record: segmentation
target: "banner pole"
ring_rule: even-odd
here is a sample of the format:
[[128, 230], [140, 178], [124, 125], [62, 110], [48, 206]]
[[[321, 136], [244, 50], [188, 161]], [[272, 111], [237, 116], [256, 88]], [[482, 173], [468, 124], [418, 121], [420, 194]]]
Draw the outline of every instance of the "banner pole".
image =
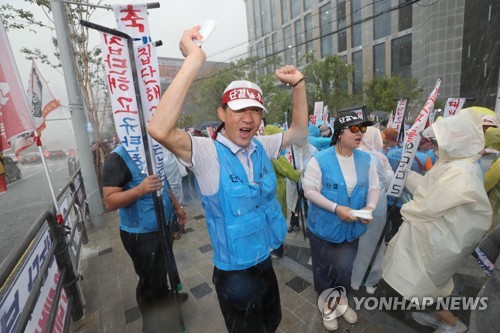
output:
[[[177, 307], [179, 324], [181, 332], [185, 332], [185, 326], [181, 308], [181, 301], [179, 293], [182, 288], [173, 251], [173, 239], [169, 228], [166, 223], [166, 218], [162, 198], [162, 189], [152, 194], [155, 212], [160, 233], [160, 242], [168, 269], [168, 274], [170, 285], [174, 292]], [[134, 91], [137, 100], [138, 114], [142, 137], [142, 142], [144, 147], [147, 169], [149, 175], [155, 174], [151, 156], [151, 151], [150, 138], [147, 133], [142, 104], [142, 100], [139, 88], [139, 83], [137, 77], [137, 69], [135, 61], [135, 55], [134, 51], [133, 38], [127, 34], [123, 32], [83, 20], [79, 23], [89, 28], [126, 39], [128, 47], [128, 57], [130, 61], [130, 66], [134, 83]], [[168, 185], [168, 180], [165, 178], [166, 185]]]

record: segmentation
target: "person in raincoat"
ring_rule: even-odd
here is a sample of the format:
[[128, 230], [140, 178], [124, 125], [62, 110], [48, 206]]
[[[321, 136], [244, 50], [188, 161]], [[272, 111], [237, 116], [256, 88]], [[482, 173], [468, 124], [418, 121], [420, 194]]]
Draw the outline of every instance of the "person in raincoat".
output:
[[[299, 181], [301, 171], [295, 170], [285, 156], [281, 155], [279, 157], [271, 160], [277, 180], [276, 192], [276, 196], [281, 206], [281, 209], [285, 220], [287, 216], [287, 207], [286, 198], [287, 196], [285, 179], [289, 179], [296, 183]], [[271, 256], [274, 260], [280, 258], [288, 252], [288, 249], [281, 244], [281, 246], [271, 252]], [[267, 125], [264, 129], [264, 135], [271, 135], [281, 133], [283, 133], [283, 130], [277, 126], [273, 125]]]
[[[387, 219], [387, 198], [386, 193], [394, 175], [394, 173], [386, 156], [382, 153], [383, 149], [382, 135], [378, 129], [374, 127], [368, 127], [366, 132], [363, 137], [359, 149], [368, 152], [375, 163], [379, 180], [380, 194], [380, 198], [374, 211], [372, 221], [368, 224], [366, 232], [359, 238], [358, 251], [353, 266], [351, 281], [351, 287], [355, 290], [359, 289], [383, 229]], [[385, 242], [382, 243], [367, 279], [365, 285], [367, 293], [373, 294], [382, 275], [382, 261], [385, 250]]]
[[[398, 232], [388, 245], [387, 251], [383, 261], [383, 279], [394, 289], [408, 300], [413, 298], [432, 297], [435, 301], [440, 297], [450, 296], [454, 286], [452, 277], [472, 251], [491, 224], [492, 213], [488, 198], [484, 189], [481, 169], [477, 162], [484, 147], [484, 139], [480, 117], [473, 111], [465, 109], [454, 116], [443, 119], [433, 124], [431, 128], [424, 131], [424, 136], [433, 139], [427, 132], [432, 132], [437, 142], [438, 160], [431, 170], [423, 176], [409, 170], [406, 186], [413, 194], [413, 199], [402, 207], [401, 212], [404, 221]], [[412, 318], [420, 324], [436, 328], [436, 332], [466, 332], [466, 326], [448, 310], [443, 310], [428, 314], [417, 312], [412, 313]]]

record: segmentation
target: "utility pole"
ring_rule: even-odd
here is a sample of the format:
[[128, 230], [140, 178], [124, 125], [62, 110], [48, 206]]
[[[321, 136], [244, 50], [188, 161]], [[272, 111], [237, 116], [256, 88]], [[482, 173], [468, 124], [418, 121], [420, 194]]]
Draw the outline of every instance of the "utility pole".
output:
[[68, 32], [69, 28], [65, 7], [62, 0], [50, 0], [50, 5], [52, 9], [61, 60], [69, 103], [74, 132], [83, 179], [87, 195], [87, 200], [89, 205], [92, 221], [98, 223], [102, 222], [104, 210], [100, 193], [88, 136], [87, 127], [87, 118], [85, 112], [82, 94], [77, 79], [73, 53]]

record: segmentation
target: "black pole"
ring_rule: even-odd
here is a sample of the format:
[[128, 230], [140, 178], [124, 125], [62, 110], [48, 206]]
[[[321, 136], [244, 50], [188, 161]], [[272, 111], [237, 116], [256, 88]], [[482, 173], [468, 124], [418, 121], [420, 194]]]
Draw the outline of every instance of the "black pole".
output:
[[[157, 192], [152, 194], [160, 235], [160, 241], [162, 249], [168, 269], [168, 278], [176, 300], [180, 330], [185, 332], [185, 326], [181, 308], [181, 301], [179, 291], [182, 289], [173, 251], [173, 240], [171, 232], [166, 223], [166, 219], [162, 199], [162, 193]], [[144, 147], [147, 167], [149, 176], [154, 174], [153, 164], [151, 159], [147, 132], [142, 107], [142, 101], [137, 80], [137, 69], [135, 61], [134, 47], [132, 37], [118, 30], [112, 29], [86, 21], [80, 20], [81, 24], [90, 28], [120, 37], [126, 39], [128, 47], [130, 66], [134, 83], [134, 87], [138, 109], [138, 113], [142, 135], [142, 139]], [[168, 181], [165, 177], [165, 184], [168, 185]]]

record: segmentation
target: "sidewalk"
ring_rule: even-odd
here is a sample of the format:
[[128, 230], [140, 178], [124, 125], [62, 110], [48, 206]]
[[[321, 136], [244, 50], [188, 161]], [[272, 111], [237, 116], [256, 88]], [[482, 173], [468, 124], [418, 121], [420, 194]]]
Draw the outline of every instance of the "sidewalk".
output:
[[[117, 212], [106, 213], [103, 225], [88, 225], [89, 242], [82, 250], [80, 273], [83, 277], [82, 285], [86, 306], [86, 313], [83, 319], [72, 324], [71, 332], [141, 332], [142, 322], [135, 298], [135, 290], [137, 279], [130, 259], [124, 249], [119, 236]], [[189, 293], [189, 300], [181, 305], [187, 333], [199, 332], [210, 333], [227, 331], [221, 314], [212, 280], [212, 249], [206, 227], [203, 211], [198, 201], [194, 200], [185, 209], [188, 215], [186, 230], [181, 239], [174, 242], [174, 251], [184, 292]], [[317, 297], [312, 285], [312, 276], [309, 251], [309, 243], [304, 241], [302, 231], [288, 234], [284, 244], [289, 247], [288, 255], [273, 262], [279, 285], [283, 317], [278, 332], [325, 332], [316, 302]], [[364, 333], [404, 333], [431, 332], [405, 318], [407, 314], [359, 310], [359, 322], [355, 325], [350, 325], [340, 318], [337, 332]], [[476, 295], [483, 281], [474, 266], [466, 267], [458, 277], [459, 287], [469, 295]], [[458, 315], [468, 323], [468, 314]], [[175, 327], [170, 327], [165, 332], [176, 332]], [[378, 288], [377, 293], [384, 292], [383, 288]], [[368, 296], [360, 292], [359, 296]]]

